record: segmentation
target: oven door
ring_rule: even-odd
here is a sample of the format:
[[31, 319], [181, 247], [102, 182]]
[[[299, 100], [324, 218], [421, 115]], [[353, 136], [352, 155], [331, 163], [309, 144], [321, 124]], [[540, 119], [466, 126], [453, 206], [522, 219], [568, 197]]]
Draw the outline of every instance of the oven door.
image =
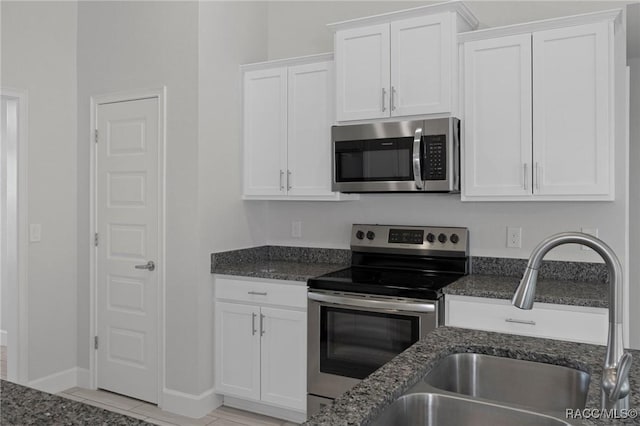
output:
[[406, 349], [437, 326], [438, 302], [390, 298], [378, 296], [364, 296], [345, 293], [326, 293], [312, 290], [308, 295], [308, 393], [327, 398], [336, 398]]

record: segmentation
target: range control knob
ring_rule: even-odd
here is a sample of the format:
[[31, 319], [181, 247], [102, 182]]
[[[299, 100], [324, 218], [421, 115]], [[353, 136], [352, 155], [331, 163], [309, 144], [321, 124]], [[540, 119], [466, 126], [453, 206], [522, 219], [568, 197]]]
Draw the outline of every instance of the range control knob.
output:
[[368, 231], [366, 235], [367, 239], [372, 240], [375, 238], [375, 233], [371, 231]]
[[444, 233], [440, 233], [438, 236], [438, 241], [441, 243], [445, 243], [447, 241], [447, 237]]
[[450, 236], [450, 240], [453, 244], [457, 244], [459, 241], [459, 236], [457, 234], [453, 234]]
[[429, 243], [433, 243], [435, 240], [435, 235], [432, 233], [428, 233], [426, 239]]
[[363, 239], [365, 235], [363, 231], [359, 230], [356, 233], [356, 238], [360, 240], [362, 240]]

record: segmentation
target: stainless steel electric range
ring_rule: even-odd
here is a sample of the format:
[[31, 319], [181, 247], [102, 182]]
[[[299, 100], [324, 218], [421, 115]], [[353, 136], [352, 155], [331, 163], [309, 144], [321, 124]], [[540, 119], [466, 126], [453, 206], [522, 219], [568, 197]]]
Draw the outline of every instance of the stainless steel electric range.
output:
[[470, 272], [468, 228], [451, 227], [353, 225], [351, 237], [352, 262], [350, 267], [308, 280], [308, 391], [307, 416], [312, 415], [417, 341], [425, 337], [445, 320], [442, 288]]

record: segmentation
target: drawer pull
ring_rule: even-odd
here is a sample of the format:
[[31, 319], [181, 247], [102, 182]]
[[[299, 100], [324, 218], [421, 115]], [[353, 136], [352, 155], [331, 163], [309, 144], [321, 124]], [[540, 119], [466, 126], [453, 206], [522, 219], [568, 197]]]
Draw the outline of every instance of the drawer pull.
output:
[[515, 323], [530, 325], [536, 325], [536, 322], [534, 321], [526, 320], [522, 320], [510, 318], [506, 318], [504, 322]]
[[266, 296], [267, 294], [267, 292], [263, 292], [249, 291], [248, 294], [253, 295], [257, 295]]

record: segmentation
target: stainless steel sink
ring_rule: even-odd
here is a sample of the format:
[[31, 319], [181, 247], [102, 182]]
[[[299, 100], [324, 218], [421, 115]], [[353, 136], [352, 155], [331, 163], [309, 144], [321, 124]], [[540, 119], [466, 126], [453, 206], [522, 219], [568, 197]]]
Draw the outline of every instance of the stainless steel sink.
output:
[[553, 426], [570, 425], [568, 423], [559, 419], [525, 410], [514, 408], [452, 396], [432, 393], [415, 393], [402, 396], [386, 409], [380, 417], [374, 421], [371, 425], [382, 426], [442, 426], [489, 425], [500, 426], [504, 425], [533, 426]]
[[447, 356], [425, 376], [423, 383], [441, 390], [508, 404], [514, 404], [548, 412], [564, 412], [568, 408], [585, 408], [590, 379], [590, 374], [575, 369], [547, 364], [479, 354], [460, 353]]

